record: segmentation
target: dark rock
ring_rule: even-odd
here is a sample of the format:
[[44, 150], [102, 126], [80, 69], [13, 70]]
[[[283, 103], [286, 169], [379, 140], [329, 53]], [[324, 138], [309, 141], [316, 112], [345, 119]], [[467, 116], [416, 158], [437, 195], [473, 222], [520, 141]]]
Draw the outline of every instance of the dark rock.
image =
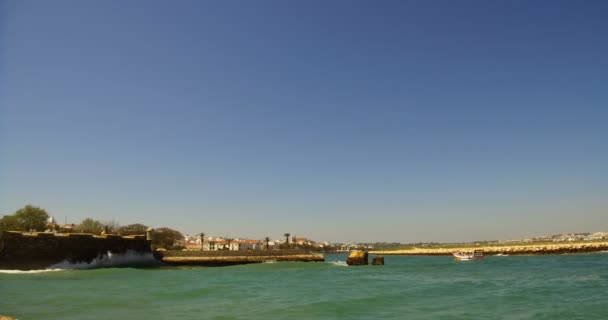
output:
[[384, 265], [384, 257], [382, 256], [377, 256], [375, 257], [374, 257], [371, 264], [374, 265]]

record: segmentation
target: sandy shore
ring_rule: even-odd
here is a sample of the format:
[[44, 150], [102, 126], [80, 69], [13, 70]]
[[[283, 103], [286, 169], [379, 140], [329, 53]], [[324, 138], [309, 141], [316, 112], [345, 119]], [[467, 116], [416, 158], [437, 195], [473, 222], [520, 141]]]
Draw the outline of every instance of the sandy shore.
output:
[[517, 255], [544, 254], [556, 254], [579, 253], [606, 251], [608, 250], [608, 241], [600, 242], [572, 243], [540, 244], [523, 244], [503, 246], [482, 246], [444, 247], [435, 247], [415, 248], [403, 250], [370, 251], [370, 254], [389, 255], [449, 255], [453, 252], [458, 251], [464, 251], [483, 250], [486, 255], [500, 254]]

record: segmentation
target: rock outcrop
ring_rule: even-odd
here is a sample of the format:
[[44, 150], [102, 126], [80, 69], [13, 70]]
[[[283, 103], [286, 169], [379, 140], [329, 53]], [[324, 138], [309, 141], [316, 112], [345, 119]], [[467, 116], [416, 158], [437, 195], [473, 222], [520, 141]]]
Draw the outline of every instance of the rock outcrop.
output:
[[346, 261], [347, 265], [352, 266], [367, 265], [368, 263], [368, 254], [366, 251], [360, 250], [355, 250], [351, 251]]
[[371, 264], [374, 265], [384, 265], [384, 257], [382, 256], [375, 256], [373, 259]]

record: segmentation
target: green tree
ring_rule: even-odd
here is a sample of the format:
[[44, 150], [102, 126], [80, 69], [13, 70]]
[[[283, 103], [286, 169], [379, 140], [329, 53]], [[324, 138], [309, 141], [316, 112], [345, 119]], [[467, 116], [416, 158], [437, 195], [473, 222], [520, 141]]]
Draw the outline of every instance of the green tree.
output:
[[19, 221], [15, 215], [4, 215], [0, 221], [0, 231], [25, 231], [19, 225]]
[[26, 205], [25, 207], [20, 209], [16, 211], [14, 215], [15, 219], [11, 222], [16, 222], [15, 228], [20, 231], [43, 231], [47, 229], [47, 221], [49, 217], [48, 213], [44, 209], [30, 205]]
[[149, 227], [145, 225], [137, 223], [133, 224], [129, 225], [123, 226], [118, 229], [118, 233], [122, 235], [145, 235]]
[[284, 235], [286, 239], [285, 245], [287, 246], [285, 247], [289, 247], [289, 241], [290, 233], [285, 233]]
[[103, 230], [104, 225], [100, 222], [100, 221], [89, 218], [88, 218], [84, 220], [75, 228], [79, 232], [85, 233], [100, 234]]
[[269, 250], [269, 245], [270, 239], [269, 237], [265, 237], [266, 246], [266, 250]]
[[155, 229], [152, 244], [153, 248], [164, 248], [169, 249], [174, 248], [185, 238], [181, 232], [165, 227], [161, 228]]

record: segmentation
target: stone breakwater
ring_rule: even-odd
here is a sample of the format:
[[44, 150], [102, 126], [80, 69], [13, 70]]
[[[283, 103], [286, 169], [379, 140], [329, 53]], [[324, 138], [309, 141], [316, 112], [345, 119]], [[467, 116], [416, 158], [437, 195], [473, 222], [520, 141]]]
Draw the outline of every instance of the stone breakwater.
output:
[[489, 255], [501, 254], [506, 255], [526, 255], [557, 254], [584, 253], [604, 251], [608, 250], [608, 241], [600, 242], [570, 243], [546, 244], [527, 244], [504, 246], [475, 246], [449, 247], [440, 247], [414, 248], [402, 250], [376, 251], [370, 251], [370, 254], [397, 255], [450, 255], [456, 251], [462, 251], [471, 252], [474, 250], [483, 250], [484, 254]]
[[0, 269], [33, 270], [43, 269], [59, 263], [76, 264], [88, 264], [108, 254], [124, 254], [128, 252], [142, 253], [151, 253], [150, 241], [146, 240], [146, 236], [124, 236], [108, 234], [99, 236], [90, 234], [77, 233], [63, 234], [36, 232], [32, 233], [8, 231], [0, 233]]
[[290, 261], [313, 262], [323, 262], [325, 257], [321, 254], [317, 254], [299, 250], [280, 250], [276, 251], [252, 250], [250, 251], [156, 251], [154, 254], [156, 258], [164, 263], [172, 265], [186, 265], [209, 266], [223, 266], [244, 264], [259, 263], [273, 261]]

